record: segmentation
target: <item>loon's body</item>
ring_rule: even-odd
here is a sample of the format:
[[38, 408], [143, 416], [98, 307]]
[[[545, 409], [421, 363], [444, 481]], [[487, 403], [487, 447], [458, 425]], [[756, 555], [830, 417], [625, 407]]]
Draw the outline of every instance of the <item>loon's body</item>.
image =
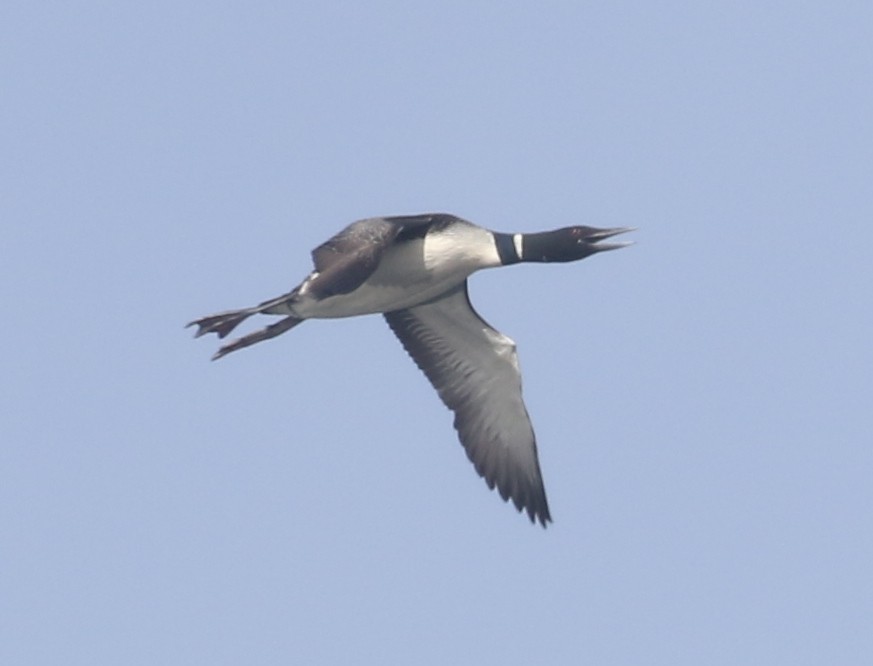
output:
[[198, 326], [197, 336], [212, 332], [222, 338], [253, 314], [285, 315], [282, 320], [225, 345], [212, 358], [217, 359], [233, 351], [276, 336], [309, 318], [336, 318], [382, 313], [402, 344], [434, 386], [444, 403], [455, 413], [455, 427], [471, 461], [488, 485], [544, 526], [551, 520], [538, 462], [534, 434], [521, 395], [521, 382], [514, 342], [481, 319], [469, 302], [466, 279], [477, 270], [513, 264], [521, 261], [558, 262], [578, 260], [597, 252], [622, 247], [628, 243], [601, 243], [603, 239], [630, 230], [573, 227], [535, 234], [504, 234], [492, 232], [449, 214], [419, 215], [368, 219], [355, 222], [312, 252], [315, 270], [294, 290], [253, 307], [206, 316], [188, 324]]
[[293, 314], [302, 318], [336, 318], [393, 311], [413, 306], [434, 298], [463, 282], [475, 270], [502, 265], [488, 231], [457, 218], [427, 215], [411, 217], [364, 220], [354, 223], [315, 250], [313, 254], [316, 270], [302, 282], [293, 301], [271, 312], [277, 314]]

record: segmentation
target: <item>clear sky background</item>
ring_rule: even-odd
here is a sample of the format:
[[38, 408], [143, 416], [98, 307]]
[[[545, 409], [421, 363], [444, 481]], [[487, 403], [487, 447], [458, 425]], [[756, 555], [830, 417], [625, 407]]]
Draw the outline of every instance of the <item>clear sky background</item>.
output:
[[[873, 9], [868, 2], [605, 3], [391, 2], [9, 2], [0, 7], [0, 297], [4, 313], [0, 370], [0, 664], [181, 664], [873, 664], [873, 186]], [[520, 266], [474, 275], [470, 293], [481, 315], [517, 341], [554, 522], [548, 530], [532, 526], [479, 480], [455, 438], [451, 416], [379, 317], [309, 322], [283, 337], [210, 364], [215, 339], [194, 340], [182, 325], [199, 315], [251, 304], [289, 289], [311, 269], [309, 250], [358, 217], [447, 210], [500, 231], [535, 231], [569, 225], [638, 226], [633, 247], [573, 264]]]

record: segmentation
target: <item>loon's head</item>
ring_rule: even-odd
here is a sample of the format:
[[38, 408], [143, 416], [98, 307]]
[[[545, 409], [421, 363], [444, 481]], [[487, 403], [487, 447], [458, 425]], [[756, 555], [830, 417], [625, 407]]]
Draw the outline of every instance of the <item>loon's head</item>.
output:
[[604, 239], [634, 230], [629, 227], [608, 228], [604, 229], [585, 226], [571, 226], [547, 232], [524, 234], [521, 261], [550, 262], [566, 262], [579, 260], [598, 252], [617, 249], [633, 244], [632, 242], [624, 242], [602, 243]]

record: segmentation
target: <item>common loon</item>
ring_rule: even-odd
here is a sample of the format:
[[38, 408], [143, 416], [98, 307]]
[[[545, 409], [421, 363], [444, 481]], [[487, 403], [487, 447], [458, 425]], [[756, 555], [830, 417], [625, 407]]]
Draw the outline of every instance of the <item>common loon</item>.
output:
[[486, 323], [470, 305], [466, 279], [477, 270], [525, 262], [570, 262], [604, 251], [621, 248], [632, 243], [603, 243], [604, 239], [632, 230], [626, 227], [601, 229], [579, 225], [541, 233], [513, 234], [493, 232], [450, 214], [432, 214], [370, 218], [355, 222], [312, 251], [314, 270], [292, 291], [252, 307], [205, 316], [188, 324], [198, 326], [195, 337], [214, 332], [222, 339], [243, 321], [254, 314], [285, 315], [281, 320], [221, 346], [213, 359], [284, 333], [308, 318], [341, 318], [379, 312], [454, 415], [454, 426], [470, 460], [492, 490], [496, 487], [501, 497], [544, 527], [551, 519], [539, 465], [534, 432], [523, 399], [515, 342]]

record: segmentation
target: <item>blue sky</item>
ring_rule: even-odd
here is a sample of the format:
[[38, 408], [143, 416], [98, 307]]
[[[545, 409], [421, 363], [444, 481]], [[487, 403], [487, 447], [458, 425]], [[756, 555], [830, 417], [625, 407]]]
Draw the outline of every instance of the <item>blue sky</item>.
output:
[[[0, 359], [0, 662], [7, 664], [482, 664], [873, 664], [873, 487], [871, 247], [873, 243], [873, 10], [862, 2], [614, 3], [76, 3], [5, 2], [0, 10], [0, 299], [6, 311]], [[181, 325], [200, 315], [257, 302], [290, 288], [310, 270], [309, 251], [351, 221], [367, 216], [447, 210], [500, 231], [534, 231], [575, 224], [639, 227], [634, 247], [572, 264], [514, 267], [473, 276], [470, 293], [481, 315], [517, 342], [555, 525], [544, 532], [506, 505], [475, 475], [452, 431], [451, 417], [379, 317], [309, 322], [283, 337], [210, 364], [214, 340], [193, 340]]]

